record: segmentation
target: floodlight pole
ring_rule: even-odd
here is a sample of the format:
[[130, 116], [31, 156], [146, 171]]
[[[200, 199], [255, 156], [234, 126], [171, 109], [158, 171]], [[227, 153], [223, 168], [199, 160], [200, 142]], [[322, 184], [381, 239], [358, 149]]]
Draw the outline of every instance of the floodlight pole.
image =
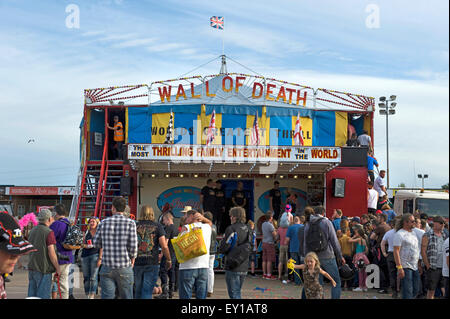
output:
[[[389, 104], [389, 102], [391, 102], [395, 101], [396, 97], [395, 95], [390, 95], [392, 96], [388, 99], [384, 97], [380, 98], [380, 101], [384, 103], [379, 104], [380, 106], [381, 107], [385, 109], [386, 121], [386, 169], [386, 173], [387, 189], [389, 189], [389, 184], [390, 186], [389, 179], [390, 172], [389, 167], [389, 140], [388, 119], [390, 111]], [[396, 104], [395, 102], [394, 107]]]
[[389, 115], [388, 100], [386, 100], [386, 150], [387, 168], [386, 175], [388, 176], [386, 177], [387, 183], [387, 189], [389, 189], [389, 171], [390, 173], [389, 166], [389, 144], [388, 120]]

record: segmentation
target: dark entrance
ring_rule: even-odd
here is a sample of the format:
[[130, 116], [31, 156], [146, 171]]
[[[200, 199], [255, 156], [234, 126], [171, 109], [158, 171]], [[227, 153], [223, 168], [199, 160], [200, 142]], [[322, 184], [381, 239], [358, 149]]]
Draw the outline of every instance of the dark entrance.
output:
[[246, 206], [244, 207], [246, 211], [246, 220], [254, 220], [254, 180], [237, 180], [221, 179], [219, 180], [222, 184], [222, 187], [225, 193], [227, 206], [226, 207], [226, 213], [223, 217], [219, 233], [224, 233], [226, 227], [230, 225], [230, 219], [228, 214], [229, 210], [234, 206], [231, 199], [233, 190], [237, 188], [237, 183], [242, 181], [246, 199]]
[[[125, 133], [125, 125], [126, 127], [125, 118], [125, 110], [120, 108], [111, 108], [109, 109], [108, 110], [108, 123], [110, 126], [114, 126], [114, 116], [118, 115], [119, 119], [119, 122], [121, 122], [123, 126]], [[114, 131], [109, 129], [106, 126], [105, 129], [108, 133], [108, 139], [109, 143], [108, 152], [108, 159], [113, 160], [117, 158], [118, 156], [118, 151], [116, 145], [114, 141]], [[123, 158], [127, 158], [124, 152], [125, 148], [123, 146], [122, 155], [123, 153]], [[125, 138], [126, 140], [126, 135]]]

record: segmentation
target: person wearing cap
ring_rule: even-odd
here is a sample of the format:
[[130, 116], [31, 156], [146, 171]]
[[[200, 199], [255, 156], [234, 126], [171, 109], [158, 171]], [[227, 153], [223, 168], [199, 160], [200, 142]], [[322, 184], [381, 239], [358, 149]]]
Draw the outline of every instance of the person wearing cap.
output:
[[181, 212], [185, 217], [186, 215], [186, 213], [192, 210], [192, 207], [190, 206], [185, 206]]
[[28, 297], [37, 297], [43, 299], [50, 299], [52, 280], [52, 275], [55, 271], [58, 277], [61, 273], [61, 269], [58, 260], [56, 250], [56, 240], [54, 232], [50, 227], [54, 220], [53, 217], [53, 213], [47, 209], [43, 209], [38, 215], [38, 220], [39, 224], [30, 231], [29, 237], [29, 241], [37, 250], [31, 253], [30, 256], [28, 266], [29, 274]]
[[[70, 268], [74, 261], [73, 251], [64, 248], [63, 243], [66, 237], [67, 232], [69, 228], [70, 222], [67, 218], [68, 214], [67, 210], [63, 204], [57, 204], [54, 208], [55, 214], [54, 219], [55, 221], [50, 225], [50, 229], [53, 230], [55, 236], [56, 242], [56, 246], [59, 258], [58, 259], [61, 271], [59, 278], [59, 281], [62, 299], [69, 299], [69, 276]], [[54, 285], [54, 292], [56, 292], [56, 287]]]
[[15, 219], [6, 212], [0, 212], [0, 299], [6, 299], [7, 297], [3, 279], [3, 275], [13, 272], [15, 266], [21, 256], [36, 250], [33, 245], [24, 239], [19, 225]]
[[443, 246], [447, 236], [443, 231], [444, 225], [444, 219], [439, 216], [433, 217], [433, 225], [432, 229], [423, 235], [421, 247], [421, 254], [423, 262], [425, 266], [425, 285], [427, 289], [427, 299], [434, 299], [435, 290], [440, 287], [444, 287], [442, 272], [443, 264]]

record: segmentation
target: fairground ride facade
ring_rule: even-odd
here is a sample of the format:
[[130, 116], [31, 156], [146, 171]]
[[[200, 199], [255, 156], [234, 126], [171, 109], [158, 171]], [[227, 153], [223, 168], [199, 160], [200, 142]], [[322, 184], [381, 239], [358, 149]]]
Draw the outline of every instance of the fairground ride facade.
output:
[[[282, 206], [286, 204], [288, 195], [296, 194], [296, 212], [300, 214], [306, 205], [324, 204], [329, 217], [336, 208], [341, 208], [346, 216], [355, 216], [367, 212], [367, 148], [346, 147], [350, 124], [360, 135], [365, 129], [373, 139], [374, 98], [361, 95], [306, 86], [256, 75], [228, 73], [223, 68], [226, 57], [222, 56], [222, 69], [218, 75], [192, 76], [146, 84], [89, 89], [84, 90], [84, 106], [80, 140], [81, 164], [70, 217], [84, 227], [91, 216], [102, 218], [110, 215], [112, 198], [120, 194], [126, 198], [131, 209], [131, 217], [135, 218], [140, 207], [145, 204], [153, 207], [157, 216], [170, 207], [176, 218], [181, 217], [181, 211], [186, 205], [201, 210], [200, 193], [208, 178], [221, 181], [226, 200], [226, 211], [232, 206], [231, 195], [239, 181], [243, 182], [246, 201], [247, 218], [260, 223], [264, 213], [269, 210], [270, 192], [276, 180], [280, 183]], [[117, 152], [113, 137], [115, 133], [106, 126], [113, 126], [113, 116], [118, 116], [124, 128], [123, 158], [118, 160], [113, 157]]]

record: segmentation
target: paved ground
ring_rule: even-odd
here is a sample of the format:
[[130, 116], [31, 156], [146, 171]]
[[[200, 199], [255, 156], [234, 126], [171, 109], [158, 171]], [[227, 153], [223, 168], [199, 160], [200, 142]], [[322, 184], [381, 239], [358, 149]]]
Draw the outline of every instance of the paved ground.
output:
[[[244, 283], [242, 294], [243, 299], [296, 299], [300, 298], [301, 290], [301, 286], [296, 286], [292, 283], [284, 284], [278, 280], [267, 280], [259, 276], [255, 278], [248, 276]], [[11, 278], [11, 282], [6, 284], [8, 298], [13, 299], [21, 299], [26, 298], [27, 294], [28, 280], [28, 273], [26, 270], [18, 269], [16, 265], [16, 270]], [[342, 291], [341, 299], [391, 299], [391, 296], [386, 294], [380, 294], [375, 290], [370, 290], [367, 292]], [[222, 273], [217, 273], [215, 277], [214, 293], [211, 298], [222, 299], [228, 299], [228, 296], [225, 281], [225, 275]], [[75, 279], [74, 297], [77, 299], [86, 299], [83, 288], [82, 277], [81, 273], [77, 281]], [[331, 287], [328, 283], [325, 287], [325, 298], [330, 298]], [[27, 256], [23, 256], [22, 265], [27, 265]], [[177, 293], [174, 298], [178, 298]]]

